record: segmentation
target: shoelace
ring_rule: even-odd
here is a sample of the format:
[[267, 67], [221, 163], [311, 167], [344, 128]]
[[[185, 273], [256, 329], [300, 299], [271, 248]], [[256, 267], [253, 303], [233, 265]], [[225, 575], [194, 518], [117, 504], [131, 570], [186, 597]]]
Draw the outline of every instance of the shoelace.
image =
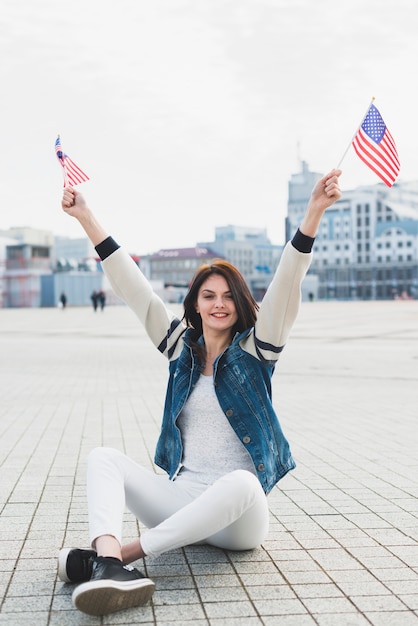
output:
[[132, 566], [125, 564], [124, 563], [123, 567], [125, 570], [130, 571], [134, 571], [135, 568]]

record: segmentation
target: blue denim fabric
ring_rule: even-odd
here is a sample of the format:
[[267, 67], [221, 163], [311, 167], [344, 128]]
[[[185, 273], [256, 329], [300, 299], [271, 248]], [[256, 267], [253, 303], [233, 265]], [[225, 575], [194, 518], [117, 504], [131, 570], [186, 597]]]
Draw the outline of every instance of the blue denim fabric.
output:
[[[295, 467], [288, 443], [283, 433], [271, 400], [271, 380], [274, 370], [275, 362], [259, 360], [242, 349], [239, 344], [240, 340], [251, 332], [251, 329], [236, 336], [231, 344], [216, 360], [214, 366], [214, 384], [219, 403], [225, 415], [239, 438], [250, 454], [260, 482], [267, 494], [287, 472]], [[182, 449], [181, 433], [175, 422], [200, 375], [202, 367], [190, 346], [190, 329], [183, 336], [184, 345], [179, 357], [170, 363], [169, 376], [161, 433], [156, 447], [155, 462], [173, 479], [181, 469]]]

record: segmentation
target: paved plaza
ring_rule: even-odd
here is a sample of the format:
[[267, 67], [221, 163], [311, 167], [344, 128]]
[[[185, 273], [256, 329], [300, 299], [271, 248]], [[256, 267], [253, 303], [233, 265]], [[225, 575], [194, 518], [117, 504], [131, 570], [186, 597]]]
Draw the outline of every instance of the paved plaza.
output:
[[[89, 308], [45, 309], [0, 309], [0, 626], [140, 625], [149, 626], [418, 626], [418, 301], [305, 303], [274, 375], [274, 400], [298, 466], [269, 495], [271, 522], [268, 540], [255, 551], [234, 553], [197, 545], [136, 563], [157, 585], [151, 604], [103, 617], [90, 617], [75, 610], [71, 601], [72, 586], [57, 580], [56, 561], [60, 547], [87, 547], [87, 528], [85, 474], [87, 453], [95, 446], [115, 446], [150, 468], [162, 413], [168, 363], [151, 344], [131, 311], [123, 306], [108, 306], [103, 313]], [[135, 538], [141, 530], [134, 519], [126, 514], [125, 540]]]

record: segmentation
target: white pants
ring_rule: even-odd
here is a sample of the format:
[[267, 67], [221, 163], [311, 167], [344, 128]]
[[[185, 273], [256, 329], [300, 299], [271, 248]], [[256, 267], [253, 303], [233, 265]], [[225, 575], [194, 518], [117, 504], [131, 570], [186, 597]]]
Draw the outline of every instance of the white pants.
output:
[[191, 481], [180, 476], [173, 482], [165, 475], [159, 475], [142, 467], [120, 452], [111, 448], [96, 448], [89, 454], [87, 480], [90, 540], [93, 545], [96, 538], [103, 535], [112, 535], [122, 544], [122, 524], [126, 507], [149, 529], [141, 536], [142, 549], [146, 555], [157, 556], [167, 551], [195, 543], [205, 543], [229, 550], [247, 550], [255, 548], [265, 539], [268, 531], [268, 508], [266, 496], [256, 476], [245, 470], [238, 470], [228, 473], [209, 486]]

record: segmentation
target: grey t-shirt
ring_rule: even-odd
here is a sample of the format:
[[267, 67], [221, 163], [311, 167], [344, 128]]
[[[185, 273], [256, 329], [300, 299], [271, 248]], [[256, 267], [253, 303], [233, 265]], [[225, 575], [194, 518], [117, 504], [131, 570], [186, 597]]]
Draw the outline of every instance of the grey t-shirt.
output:
[[179, 417], [178, 422], [182, 437], [183, 447], [182, 471], [181, 476], [201, 483], [210, 484], [222, 476], [236, 469], [245, 469], [257, 475], [251, 457], [237, 436], [229, 423], [220, 406], [215, 391], [212, 376], [201, 375]]

